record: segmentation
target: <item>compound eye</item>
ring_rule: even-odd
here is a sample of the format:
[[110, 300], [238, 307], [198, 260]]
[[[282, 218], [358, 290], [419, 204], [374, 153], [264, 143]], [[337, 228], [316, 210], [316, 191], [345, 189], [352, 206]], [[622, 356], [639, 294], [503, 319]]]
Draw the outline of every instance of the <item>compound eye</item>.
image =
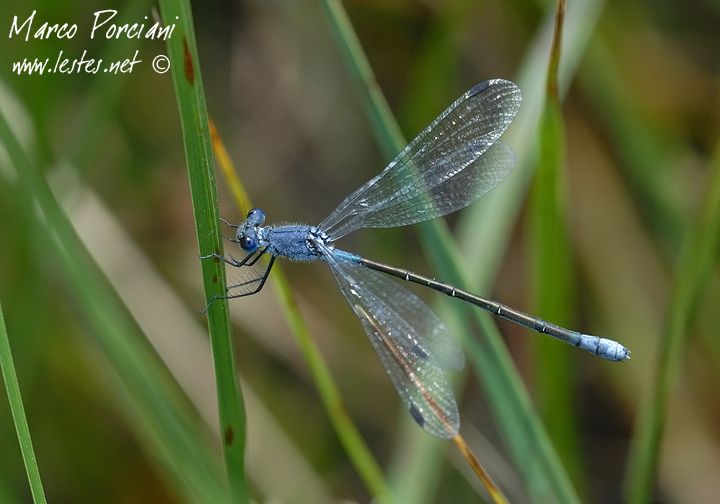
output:
[[255, 239], [251, 237], [247, 236], [242, 236], [239, 241], [240, 247], [246, 252], [251, 253], [257, 251], [257, 243]]
[[257, 208], [256, 208], [249, 211], [247, 215], [247, 221], [255, 226], [259, 226], [263, 224], [265, 220], [265, 215], [263, 211]]

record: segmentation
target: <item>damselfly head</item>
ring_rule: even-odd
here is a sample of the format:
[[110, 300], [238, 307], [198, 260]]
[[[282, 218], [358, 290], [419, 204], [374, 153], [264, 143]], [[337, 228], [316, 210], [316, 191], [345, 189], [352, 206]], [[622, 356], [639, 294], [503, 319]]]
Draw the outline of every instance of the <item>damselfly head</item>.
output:
[[265, 215], [262, 210], [255, 208], [248, 212], [246, 222], [237, 228], [236, 241], [245, 252], [252, 253], [256, 251], [258, 247], [258, 235], [259, 227], [265, 222]]

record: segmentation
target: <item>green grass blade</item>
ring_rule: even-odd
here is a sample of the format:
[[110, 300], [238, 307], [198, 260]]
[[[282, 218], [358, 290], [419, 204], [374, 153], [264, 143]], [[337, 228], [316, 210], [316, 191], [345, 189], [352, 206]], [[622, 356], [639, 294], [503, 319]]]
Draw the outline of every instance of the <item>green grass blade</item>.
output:
[[28, 424], [23, 405], [18, 381], [15, 369], [1, 305], [0, 306], [0, 366], [7, 393], [20, 446], [34, 503], [45, 503], [46, 501], [41, 479], [34, 452]]
[[391, 159], [405, 146], [404, 136], [387, 102], [384, 97], [368, 61], [364, 54], [359, 40], [341, 3], [336, 0], [320, 0], [320, 4], [327, 14], [330, 27], [336, 37], [348, 69], [362, 93], [362, 102], [381, 148], [386, 158]]
[[14, 135], [4, 115], [0, 113], [0, 138], [17, 175], [18, 185], [13, 188], [23, 195], [17, 200], [25, 202], [21, 212], [28, 216], [35, 216], [33, 202], [37, 204], [44, 218], [34, 224], [35, 230], [47, 239], [42, 242], [43, 250], [37, 252], [37, 257], [57, 261], [75, 302], [86, 319], [98, 344], [111, 365], [121, 402], [155, 457], [165, 469], [165, 478], [173, 482], [173, 488], [188, 501], [213, 502], [224, 502], [227, 498], [224, 482], [220, 476], [216, 458], [208, 449], [208, 442], [201, 437], [203, 430], [188, 407], [186, 401], [155, 355], [135, 323], [81, 242], [36, 165], [32, 163]]
[[668, 404], [668, 395], [677, 379], [689, 326], [700, 298], [703, 294], [711, 275], [720, 247], [720, 144], [718, 144], [712, 163], [712, 174], [696, 222], [686, 237], [678, 264], [675, 271], [668, 312], [663, 327], [657, 373], [652, 383], [651, 401], [643, 408], [632, 442], [626, 481], [628, 503], [638, 504], [649, 502], [652, 497], [658, 455]]
[[[539, 133], [540, 157], [531, 192], [532, 279], [534, 304], [533, 314], [564, 327], [572, 327], [576, 324], [572, 317], [574, 293], [573, 266], [569, 244], [564, 188], [563, 141], [564, 128], [559, 103], [551, 99], [545, 105]], [[534, 367], [536, 381], [534, 387], [538, 395], [537, 400], [550, 436], [554, 440], [566, 468], [572, 468], [574, 478], [577, 482], [582, 473], [580, 459], [578, 455], [578, 421], [572, 406], [573, 394], [573, 365], [576, 350], [546, 338], [534, 338], [531, 343], [538, 365]]]
[[[217, 192], [215, 181], [213, 156], [205, 101], [190, 5], [187, 1], [162, 0], [160, 4], [162, 15], [166, 26], [175, 25], [174, 33], [167, 43], [181, 121], [200, 255], [222, 254], [222, 247]], [[215, 300], [207, 313], [209, 331], [214, 363], [219, 406], [220, 426], [226, 470], [233, 500], [240, 503], [249, 501], [249, 494], [245, 474], [245, 411], [237, 375], [229, 317], [227, 299]], [[201, 264], [207, 302], [225, 295], [225, 267], [219, 260], [203, 260]]]
[[[695, 150], [677, 143], [677, 137], [669, 137], [658, 131], [657, 125], [644, 118], [637, 105], [643, 102], [626, 85], [626, 76], [616, 55], [612, 53], [609, 43], [601, 39], [592, 44], [581, 80], [586, 94], [592, 101], [624, 169], [624, 174], [644, 223], [653, 231], [653, 238], [660, 246], [658, 256], [668, 261], [678, 253], [678, 244], [681, 244], [679, 257], [675, 263], [673, 279], [659, 340], [658, 362], [641, 375], [640, 388], [649, 383], [648, 398], [641, 406], [632, 442], [625, 480], [625, 493], [629, 502], [646, 502], [651, 499], [665, 421], [670, 409], [669, 396], [676, 382], [688, 326], [707, 282], [712, 276], [712, 257], [708, 262], [707, 253], [714, 250], [717, 255], [716, 233], [718, 228], [714, 207], [717, 196], [717, 150], [712, 162], [713, 173], [707, 186], [702, 205], [694, 219], [689, 217], [685, 203], [678, 200], [676, 189], [678, 179], [674, 176], [677, 152]], [[647, 332], [637, 341], [643, 344], [646, 357], [653, 352], [657, 337], [652, 324], [646, 322]], [[661, 315], [655, 314], [654, 321]]]
[[[540, 154], [531, 190], [530, 207], [531, 261], [534, 307], [533, 314], [564, 327], [571, 327], [575, 325], [571, 315], [574, 311], [573, 301], [575, 297], [573, 267], [568, 232], [567, 180], [564, 160], [565, 148], [565, 131], [558, 91], [559, 78], [558, 73], [564, 26], [565, 4], [562, 0], [558, 4], [553, 41], [546, 83], [547, 98], [541, 119], [538, 140]], [[579, 482], [582, 475], [582, 460], [579, 453], [578, 422], [572, 403], [575, 389], [573, 375], [574, 349], [546, 338], [533, 338], [531, 343], [537, 363], [553, 363], [534, 366], [536, 393], [545, 424], [563, 462], [575, 482]]]
[[683, 210], [683, 204], [672, 195], [676, 180], [672, 177], [673, 151], [666, 138], [657, 132], [654, 125], [642, 120], [638, 111], [638, 98], [627, 89], [624, 73], [604, 40], [600, 38], [590, 45], [587, 58], [578, 79], [588, 99], [594, 103], [595, 112], [616, 149], [636, 201], [646, 221], [653, 229], [666, 257], [674, 255], [686, 229], [688, 216]]

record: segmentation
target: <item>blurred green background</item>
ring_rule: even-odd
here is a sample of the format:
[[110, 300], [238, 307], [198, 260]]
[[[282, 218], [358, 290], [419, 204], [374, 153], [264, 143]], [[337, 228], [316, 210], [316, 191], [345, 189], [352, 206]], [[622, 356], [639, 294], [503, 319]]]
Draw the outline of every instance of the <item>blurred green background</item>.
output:
[[[570, 1], [561, 67], [567, 184], [565, 189], [574, 291], [568, 327], [619, 340], [633, 352], [629, 363], [613, 364], [501, 321], [497, 323], [582, 502], [620, 502], [628, 478], [631, 438], [656, 385], [663, 338], [676, 300], [674, 287], [718, 162], [720, 10], [715, 2], [608, 2]], [[200, 267], [176, 101], [170, 74], [155, 73], [150, 62], [166, 51], [163, 41], [89, 38], [94, 11], [116, 9], [115, 23], [153, 23], [151, 2], [4, 1], [0, 7], [0, 33], [8, 34], [15, 15], [22, 22], [36, 10], [32, 34], [44, 23], [77, 23], [77, 34], [70, 40], [0, 37], [0, 109], [33, 164], [41, 169], [76, 230], [147, 337], [146, 347], [173, 395], [157, 400], [179, 405], [212, 459], [207, 471], [223, 478], [212, 363], [206, 335]], [[350, 192], [386, 165], [321, 6], [312, 1], [275, 0], [248, 2], [195, 2], [193, 13], [208, 109], [252, 198], [272, 222], [319, 222]], [[0, 155], [0, 296], [45, 491], [50, 502], [203, 502], [188, 482], [174, 478], [148, 424], [87, 317], [88, 304], [74, 295], [32, 199], [21, 188], [15, 167], [2, 148]], [[553, 2], [385, 1], [343, 1], [377, 79], [409, 140], [472, 84], [498, 76], [516, 81], [526, 100], [505, 141], [518, 152], [518, 177], [533, 171], [537, 148], [537, 121], [545, 79]], [[270, 289], [231, 303], [236, 351], [248, 416], [248, 478], [255, 500], [262, 502], [367, 502], [373, 498], [346, 458], [310, 379], [307, 367]], [[308, 326], [329, 363], [349, 413], [393, 486], [415, 485], [413, 502], [472, 502], [487, 498], [450, 444], [426, 439], [404, 410], [359, 325], [323, 264], [283, 265]], [[715, 253], [691, 299], [691, 309], [672, 349], [678, 361], [659, 377], [670, 384], [652, 501], [705, 503], [720, 495], [719, 371], [720, 281]], [[518, 211], [501, 223], [503, 244], [486, 243], [474, 227], [484, 201], [459, 218], [450, 216], [471, 271], [488, 260], [493, 267], [478, 280], [496, 300], [534, 312], [532, 208], [521, 180], [512, 195], [499, 188], [487, 198], [511, 198]], [[455, 386], [466, 438], [512, 503], [534, 501], [518, 472], [478, 382], [465, 378]], [[343, 240], [339, 247], [434, 276], [413, 229], [361, 231]], [[0, 401], [0, 502], [30, 502], [30, 495], [7, 401]], [[61, 50], [67, 58], [102, 58], [107, 61], [141, 58], [131, 73], [17, 75], [12, 65], [25, 58], [55, 61]], [[434, 462], [430, 477], [407, 481], [418, 458], [415, 443], [428, 443]], [[236, 208], [222, 177], [218, 175], [221, 214], [230, 221], [241, 221], [247, 208]], [[559, 384], [546, 374], [561, 366], [569, 378]], [[432, 303], [432, 294], [415, 290]]]

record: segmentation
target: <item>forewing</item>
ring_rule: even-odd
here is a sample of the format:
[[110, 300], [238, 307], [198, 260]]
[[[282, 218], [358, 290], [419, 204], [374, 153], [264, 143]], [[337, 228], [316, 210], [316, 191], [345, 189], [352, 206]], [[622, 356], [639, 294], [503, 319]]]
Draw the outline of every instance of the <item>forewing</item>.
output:
[[513, 120], [521, 103], [521, 91], [511, 82], [500, 79], [487, 81], [476, 86], [459, 98], [412, 141], [382, 172], [347, 197], [319, 226], [335, 240], [361, 227], [392, 227], [408, 225], [441, 216], [465, 207], [498, 185], [512, 170], [515, 159], [509, 147], [497, 141]]
[[328, 262], [340, 289], [361, 323], [406, 408], [421, 427], [433, 436], [449, 439], [457, 435], [459, 428], [459, 415], [453, 392], [441, 367], [457, 369], [463, 366], [464, 356], [443, 323], [425, 303], [395, 282], [378, 273], [357, 265], [341, 262], [330, 255]]

